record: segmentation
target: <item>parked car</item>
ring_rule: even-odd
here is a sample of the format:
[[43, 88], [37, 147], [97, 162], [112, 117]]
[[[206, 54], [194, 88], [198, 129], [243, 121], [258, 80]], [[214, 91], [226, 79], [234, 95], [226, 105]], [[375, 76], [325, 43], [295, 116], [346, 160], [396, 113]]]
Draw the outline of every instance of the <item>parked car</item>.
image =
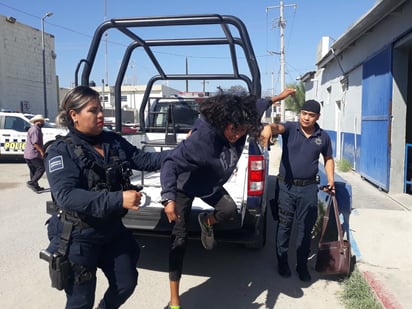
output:
[[[35, 115], [10, 112], [0, 112], [0, 157], [23, 157], [27, 135], [27, 131], [32, 125], [29, 120]], [[58, 127], [52, 123], [46, 121], [45, 125], [42, 129], [44, 146], [46, 148], [54, 141], [57, 135], [66, 135], [68, 130]]]
[[[130, 124], [124, 123], [122, 125], [121, 133], [124, 134], [136, 134], [138, 131], [138, 126], [134, 124]], [[111, 122], [106, 122], [105, 121], [104, 126], [107, 130], [114, 131], [115, 131], [115, 123]]]

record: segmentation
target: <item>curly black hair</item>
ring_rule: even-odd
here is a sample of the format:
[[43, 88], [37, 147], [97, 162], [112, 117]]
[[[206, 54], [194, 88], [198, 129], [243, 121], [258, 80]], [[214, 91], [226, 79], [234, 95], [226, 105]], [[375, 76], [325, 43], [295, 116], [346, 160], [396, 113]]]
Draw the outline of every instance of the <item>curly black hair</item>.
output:
[[200, 104], [200, 112], [210, 124], [223, 134], [223, 132], [228, 124], [233, 124], [235, 128], [247, 125], [248, 127], [247, 133], [254, 138], [259, 138], [262, 126], [256, 107], [256, 97], [252, 95], [243, 95], [241, 96], [229, 94], [223, 94], [211, 97]]

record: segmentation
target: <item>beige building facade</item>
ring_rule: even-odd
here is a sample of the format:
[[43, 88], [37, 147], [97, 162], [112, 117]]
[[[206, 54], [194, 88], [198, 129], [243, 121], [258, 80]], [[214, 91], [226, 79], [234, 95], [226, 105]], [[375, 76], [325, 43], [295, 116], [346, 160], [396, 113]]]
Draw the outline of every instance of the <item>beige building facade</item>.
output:
[[[13, 17], [0, 15], [0, 97], [0, 110], [13, 111], [38, 114], [45, 114], [45, 110], [43, 86], [43, 75], [42, 34], [41, 30], [26, 25], [21, 23]], [[45, 52], [45, 73], [48, 117], [53, 118], [56, 116], [58, 107], [58, 83], [56, 75], [56, 68], [55, 61], [56, 57], [55, 48], [55, 40], [53, 35], [44, 32]]]

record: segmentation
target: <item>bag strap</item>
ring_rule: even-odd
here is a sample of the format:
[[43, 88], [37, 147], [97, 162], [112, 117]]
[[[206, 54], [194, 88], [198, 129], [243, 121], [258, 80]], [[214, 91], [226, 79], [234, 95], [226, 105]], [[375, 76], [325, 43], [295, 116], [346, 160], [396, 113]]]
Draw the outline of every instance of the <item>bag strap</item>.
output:
[[331, 203], [334, 209], [335, 221], [337, 226], [338, 234], [338, 239], [342, 248], [343, 244], [343, 241], [344, 243], [343, 236], [343, 232], [339, 217], [339, 212], [337, 200], [335, 195], [331, 195], [332, 199], [327, 208], [323, 221], [322, 230], [319, 242], [320, 244], [323, 240], [323, 239], [327, 226], [329, 219], [331, 205]]
[[329, 221], [330, 209], [330, 202], [326, 208], [326, 211], [323, 218], [323, 221], [321, 234], [319, 242], [322, 242], [323, 240], [324, 235]]
[[335, 215], [336, 223], [338, 231], [338, 235], [341, 249], [343, 246], [344, 241], [343, 238], [343, 233], [342, 226], [340, 222], [338, 205], [337, 200], [335, 195], [333, 195], [332, 198], [332, 203], [334, 207], [334, 211]]

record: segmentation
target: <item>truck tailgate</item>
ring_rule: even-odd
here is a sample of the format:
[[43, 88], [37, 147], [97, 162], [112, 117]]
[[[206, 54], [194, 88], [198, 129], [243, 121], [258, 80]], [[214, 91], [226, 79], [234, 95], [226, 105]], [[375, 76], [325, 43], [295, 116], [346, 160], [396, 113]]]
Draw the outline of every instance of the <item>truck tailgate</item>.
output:
[[[144, 173], [143, 191], [146, 196], [145, 205], [136, 212], [129, 211], [123, 220], [126, 226], [133, 229], [154, 230], [163, 231], [170, 230], [170, 224], [168, 223], [163, 210], [164, 206], [160, 204], [161, 197], [160, 172]], [[224, 186], [237, 205], [238, 213], [243, 215], [233, 223], [240, 227], [243, 220], [244, 212], [246, 207], [247, 195], [247, 167], [248, 157], [247, 150], [244, 151], [235, 171]], [[198, 213], [205, 211], [211, 211], [214, 209], [199, 198], [195, 198], [193, 203], [191, 216], [197, 216]], [[140, 173], [136, 173], [132, 180], [133, 184], [141, 184], [141, 177]], [[194, 223], [193, 230], [198, 230], [198, 226]], [[192, 222], [197, 222], [197, 220], [189, 220]], [[234, 227], [230, 225], [232, 229]]]
[[[243, 160], [239, 161], [237, 168], [228, 181], [225, 183], [224, 188], [227, 190], [238, 206], [239, 211], [246, 198], [245, 194], [247, 191], [246, 185], [247, 175], [247, 154], [242, 154]], [[152, 173], [144, 173], [144, 180], [142, 193], [143, 191], [147, 197], [144, 207], [159, 207], [163, 209], [163, 205], [160, 204], [161, 196], [160, 171]], [[211, 209], [213, 208], [198, 198], [195, 198], [193, 205], [193, 209], [199, 208], [200, 209]], [[136, 173], [132, 179], [132, 183], [138, 185], [142, 185], [140, 173]]]

